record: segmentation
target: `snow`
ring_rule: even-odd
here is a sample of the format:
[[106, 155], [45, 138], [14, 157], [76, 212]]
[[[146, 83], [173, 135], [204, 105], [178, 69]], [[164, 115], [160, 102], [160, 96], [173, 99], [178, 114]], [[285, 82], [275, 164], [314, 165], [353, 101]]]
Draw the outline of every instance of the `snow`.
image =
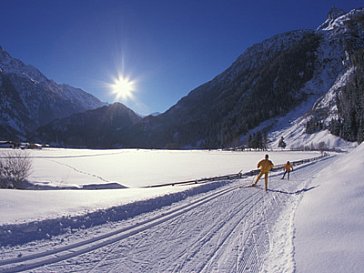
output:
[[[320, 153], [279, 151], [259, 152], [144, 150], [104, 150], [48, 149], [30, 151], [33, 167], [29, 180], [42, 190], [20, 190], [0, 189], [0, 272], [219, 272], [288, 273], [362, 272], [364, 267], [363, 231], [364, 189], [361, 174], [364, 163], [364, 144], [351, 143], [330, 134], [327, 130], [307, 135], [304, 129], [314, 107], [328, 112], [326, 123], [337, 116], [335, 97], [352, 73], [352, 68], [339, 38], [349, 31], [346, 22], [350, 17], [361, 16], [363, 9], [329, 20], [316, 31], [323, 38], [317, 53], [314, 77], [301, 89], [308, 95], [308, 99], [287, 115], [263, 122], [256, 130], [272, 126], [271, 147], [277, 149], [279, 139], [283, 136], [288, 148], [309, 147], [324, 143], [325, 147], [350, 151], [346, 154], [337, 154], [295, 167], [290, 180], [282, 180], [280, 170], [270, 173], [268, 192], [263, 191], [262, 181], [254, 188], [250, 186], [255, 176], [193, 184], [156, 187], [151, 186], [247, 172], [256, 168], [256, 164], [267, 152], [276, 165], [291, 161], [315, 157]], [[275, 37], [249, 49], [234, 63], [226, 77], [220, 80], [228, 81], [237, 66], [256, 66], [267, 58], [259, 53], [265, 48], [276, 51], [297, 41], [306, 32], [292, 32]], [[42, 81], [40, 72], [19, 62], [14, 66], [33, 82]], [[0, 69], [8, 73], [10, 56], [0, 49], [1, 57]], [[71, 101], [84, 96], [64, 85], [62, 90]], [[52, 82], [46, 81], [54, 92], [60, 89]], [[258, 57], [245, 63], [253, 55]], [[0, 149], [0, 156], [8, 150]]]
[[[350, 142], [333, 135], [327, 130], [323, 130], [319, 132], [311, 134], [306, 134], [306, 124], [311, 117], [309, 110], [312, 109], [320, 109], [328, 114], [325, 120], [327, 126], [331, 120], [337, 118], [337, 106], [335, 100], [336, 95], [342, 86], [345, 86], [353, 72], [353, 68], [351, 67], [339, 74], [333, 85], [327, 90], [325, 94], [318, 99], [316, 95], [311, 97], [296, 108], [284, 116], [277, 118], [272, 131], [269, 136], [270, 138], [274, 140], [271, 144], [271, 148], [277, 148], [280, 140], [282, 136], [288, 148], [295, 149], [306, 146], [310, 147], [312, 145], [317, 149], [320, 143], [324, 143], [326, 149], [334, 149], [351, 150], [357, 146], [357, 142]], [[328, 82], [328, 79], [322, 80], [323, 75], [336, 74], [330, 70], [325, 69], [319, 77], [309, 82], [306, 86], [307, 90], [317, 90], [325, 88], [322, 84], [322, 82]]]
[[26, 191], [2, 190], [1, 195], [0, 205], [2, 209], [0, 215], [0, 225], [7, 224], [21, 223], [35, 221], [40, 221], [45, 219], [56, 218], [67, 216], [71, 217], [88, 213], [98, 210], [106, 209], [115, 206], [120, 206], [132, 203], [137, 201], [154, 198], [181, 191], [181, 187], [164, 187], [162, 188], [152, 188], [150, 189], [142, 188], [107, 190], [54, 190]]
[[[130, 187], [139, 187], [177, 182], [238, 173], [239, 171], [246, 172], [256, 168], [256, 163], [268, 152], [237, 152], [213, 150], [209, 151], [205, 150], [182, 151], [178, 150], [145, 150], [141, 149], [109, 150], [46, 149], [41, 150], [32, 150], [30, 155], [33, 160], [33, 171], [29, 180], [36, 183], [58, 186], [78, 186], [88, 184], [96, 184], [114, 182]], [[291, 161], [319, 156], [318, 152], [293, 152], [286, 154], [280, 151], [269, 151], [270, 156], [275, 164], [283, 164], [288, 156]]]
[[347, 13], [342, 13], [341, 15], [337, 14], [337, 18], [335, 15], [336, 18], [330, 18], [323, 24], [318, 28], [318, 30], [327, 31], [346, 33], [351, 31], [350, 30], [347, 26], [346, 22], [347, 22], [354, 19], [354, 20], [362, 16], [364, 8], [357, 8], [359, 9], [354, 9]]
[[[97, 150], [75, 149], [44, 149], [27, 151], [33, 163], [32, 172], [29, 180], [35, 184], [43, 186], [64, 187], [74, 186], [80, 190], [56, 190], [24, 191], [4, 190], [0, 191], [1, 201], [0, 224], [9, 224], [43, 220], [49, 218], [56, 218], [64, 215], [73, 216], [92, 212], [96, 210], [125, 205], [137, 201], [155, 198], [165, 195], [183, 191], [195, 186], [150, 188], [140, 188], [149, 186], [231, 174], [236, 174], [240, 171], [244, 173], [256, 168], [256, 163], [268, 152], [250, 152], [202, 151], [152, 150]], [[285, 163], [288, 159], [292, 161], [316, 157], [321, 154], [315, 152], [287, 152], [278, 151], [269, 153], [271, 158], [276, 165]], [[124, 189], [110, 189], [109, 181], [119, 181], [130, 188]], [[91, 189], [104, 188], [103, 190], [82, 190], [86, 186]], [[11, 149], [1, 149], [0, 153], [11, 152]]]
[[[270, 147], [277, 148], [280, 137], [284, 137], [286, 143], [288, 148], [295, 148], [307, 146], [317, 146], [324, 142], [326, 148], [335, 149], [337, 146], [344, 150], [350, 150], [357, 146], [357, 143], [351, 143], [332, 135], [328, 131], [324, 131], [310, 135], [306, 133], [306, 123], [315, 115], [324, 122], [327, 129], [331, 119], [338, 119], [338, 108], [336, 98], [342, 88], [347, 85], [354, 71], [353, 67], [346, 49], [347, 45], [343, 43], [350, 31], [348, 20], [358, 20], [363, 14], [364, 9], [357, 9], [345, 14], [341, 11], [334, 9], [326, 22], [319, 27], [315, 34], [322, 36], [319, 48], [316, 52], [317, 56], [313, 78], [305, 84], [301, 91], [305, 92], [308, 96], [307, 100], [284, 116], [271, 120], [269, 125], [273, 125], [269, 138], [273, 140]], [[363, 33], [357, 31], [359, 36]]]
[[[316, 149], [319, 147], [320, 143], [324, 143], [325, 148], [336, 149], [340, 150], [341, 149], [345, 151], [351, 150], [357, 146], [357, 142], [350, 142], [346, 141], [339, 137], [332, 135], [328, 130], [324, 130], [316, 133], [310, 134], [306, 134], [304, 125], [305, 121], [301, 119], [302, 120], [297, 121], [294, 125], [287, 130], [285, 130], [283, 134], [279, 134], [279, 136], [283, 136], [284, 140], [287, 144], [287, 148], [295, 149], [299, 149], [305, 146], [309, 148], [309, 150], [312, 144]], [[278, 147], [278, 140], [272, 143], [272, 147]]]
[[[287, 272], [313, 273], [338, 272], [363, 272], [364, 185], [361, 178], [364, 161], [364, 144], [351, 143], [332, 135], [326, 130], [313, 134], [306, 134], [305, 125], [311, 116], [310, 109], [320, 109], [327, 113], [325, 123], [337, 116], [336, 95], [354, 72], [341, 38], [351, 31], [347, 21], [363, 14], [363, 8], [342, 15], [337, 11], [315, 32], [322, 36], [313, 77], [302, 89], [308, 96], [308, 100], [286, 115], [263, 122], [254, 131], [273, 125], [271, 148], [277, 148], [279, 139], [283, 136], [288, 148], [323, 145], [350, 152], [346, 154], [335, 154], [295, 167], [290, 180], [281, 180], [282, 171], [271, 172], [269, 180], [269, 191], [265, 192], [260, 181], [257, 187], [250, 187], [254, 176], [195, 184], [153, 187], [183, 181], [247, 172], [256, 168], [256, 164], [267, 152], [275, 164], [315, 157], [319, 153], [282, 151], [254, 152], [145, 150], [97, 150], [47, 149], [29, 152], [34, 166], [29, 180], [43, 190], [21, 190], [0, 189], [0, 272], [230, 272], [278, 273]], [[36, 69], [12, 58], [0, 47], [0, 72], [15, 73], [27, 78], [34, 84], [47, 84], [52, 92], [63, 92], [69, 101], [81, 100], [89, 104], [98, 104], [80, 90], [66, 86], [59, 86], [48, 80]], [[273, 53], [296, 42], [307, 32], [299, 31], [276, 36], [248, 49], [231, 67], [222, 81], [228, 81], [238, 69], [255, 67], [268, 57], [260, 53], [268, 48]], [[19, 127], [16, 120], [7, 118], [15, 129]], [[0, 149], [0, 156], [8, 150]]]
[[[364, 265], [362, 259], [364, 252], [361, 246], [363, 221], [362, 213], [364, 188], [359, 178], [364, 161], [364, 143], [348, 154], [338, 154], [295, 167], [290, 180], [281, 180], [282, 171], [270, 173], [269, 192], [263, 191], [263, 181], [259, 182], [256, 188], [248, 187], [254, 177], [184, 186], [168, 186], [156, 188], [140, 188], [136, 186], [125, 189], [83, 190], [53, 190], [33, 191], [1, 190], [0, 257], [0, 272], [207, 272], [360, 272]], [[229, 165], [236, 161], [244, 168], [254, 169], [256, 163], [265, 153], [251, 152], [236, 153], [220, 151], [100, 150], [72, 150], [52, 149], [32, 152], [33, 159], [45, 163], [54, 160], [71, 165], [84, 161], [83, 171], [98, 173], [98, 169], [107, 168], [107, 164], [100, 164], [95, 168], [95, 161], [106, 162], [128, 158], [125, 162], [132, 162], [129, 158], [148, 158], [163, 165], [168, 161], [182, 162], [181, 158], [188, 161], [190, 170], [202, 168], [204, 176], [212, 176], [218, 165], [214, 161], [220, 161], [219, 170], [231, 171]], [[291, 152], [269, 152], [271, 158], [277, 165], [293, 158], [317, 156], [317, 153]], [[68, 176], [77, 175], [78, 165]], [[196, 158], [205, 162], [201, 165], [196, 165]], [[171, 176], [176, 169], [167, 169]], [[152, 169], [155, 163], [147, 163]], [[71, 179], [66, 182], [72, 184]], [[145, 181], [139, 185], [146, 185]]]
[[337, 119], [338, 115], [336, 97], [341, 88], [346, 85], [353, 72], [353, 67], [348, 63], [342, 61], [346, 59], [344, 45], [340, 42], [338, 42], [338, 38], [329, 31], [319, 30], [316, 34], [321, 35], [322, 40], [316, 53], [317, 55], [313, 77], [302, 87], [301, 91], [308, 95], [307, 100], [303, 102], [294, 109], [285, 115], [265, 121], [251, 132], [271, 127], [269, 137], [272, 141], [271, 148], [278, 148], [278, 142], [283, 136], [288, 148], [294, 149], [306, 146], [310, 147], [313, 146], [317, 148], [320, 142], [324, 143], [326, 148], [334, 149], [338, 147], [344, 150], [349, 150], [356, 147], [357, 143], [348, 142], [325, 131], [314, 134], [306, 134], [306, 123], [312, 118], [312, 110], [320, 111], [326, 114], [324, 122], [327, 126], [332, 119]]
[[36, 82], [37, 83], [46, 81], [46, 78], [42, 75], [40, 71], [34, 67], [30, 65], [25, 65], [24, 63], [17, 59], [11, 57], [4, 49], [0, 47], [0, 66], [1, 70], [7, 74], [9, 74], [13, 73], [18, 75], [22, 75], [24, 77]]
[[364, 267], [364, 252], [363, 245], [364, 235], [363, 231], [364, 221], [364, 186], [362, 176], [362, 169], [364, 165], [364, 144], [361, 144], [359, 147], [349, 154], [339, 159], [319, 173], [310, 184], [316, 189], [305, 194], [297, 211], [295, 220], [296, 232], [295, 248], [297, 256], [297, 272], [318, 272], [322, 273], [329, 272], [361, 272]]

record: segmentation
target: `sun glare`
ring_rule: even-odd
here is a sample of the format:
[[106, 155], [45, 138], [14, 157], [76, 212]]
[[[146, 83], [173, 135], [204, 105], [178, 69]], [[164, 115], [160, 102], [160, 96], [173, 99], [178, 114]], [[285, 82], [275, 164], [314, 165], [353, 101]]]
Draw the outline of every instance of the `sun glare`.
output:
[[133, 97], [133, 93], [135, 89], [134, 82], [122, 76], [119, 76], [119, 77], [115, 79], [113, 84], [111, 86], [112, 91], [116, 96], [117, 99], [127, 100], [128, 99], [132, 99]]

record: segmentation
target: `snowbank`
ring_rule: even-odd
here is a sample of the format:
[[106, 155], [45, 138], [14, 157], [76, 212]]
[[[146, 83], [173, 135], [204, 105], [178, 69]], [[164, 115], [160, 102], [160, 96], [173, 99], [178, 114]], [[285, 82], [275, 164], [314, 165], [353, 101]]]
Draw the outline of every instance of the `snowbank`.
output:
[[[22, 191], [8, 190], [3, 190], [7, 193], [0, 202], [0, 206], [5, 208], [0, 215], [0, 246], [9, 245], [22, 244], [32, 240], [49, 238], [53, 236], [73, 231], [79, 229], [83, 229], [111, 222], [123, 220], [167, 206], [191, 196], [207, 192], [225, 185], [231, 181], [220, 181], [218, 182], [198, 185], [178, 187], [168, 186], [161, 188], [109, 190], [95, 191], [42, 191], [34, 192], [28, 191], [28, 196], [21, 195], [17, 196]], [[67, 192], [67, 195], [61, 193]]]
[[342, 157], [319, 173], [313, 180], [311, 184], [315, 188], [305, 194], [296, 213], [295, 223], [296, 229], [295, 246], [296, 272], [305, 273], [313, 273], [318, 272], [322, 273], [343, 272], [362, 272], [364, 267], [364, 250], [363, 246], [364, 236], [363, 230], [364, 224], [364, 181], [362, 177], [362, 169], [364, 165], [364, 143], [349, 154]]
[[31, 190], [23, 191], [2, 189], [0, 192], [1, 197], [0, 202], [1, 209], [0, 214], [0, 225], [36, 221], [40, 221], [45, 219], [54, 218], [65, 216], [67, 217], [81, 215], [98, 210], [106, 209], [111, 207], [118, 206], [153, 198], [182, 191], [181, 187], [165, 187], [158, 189], [147, 189], [143, 188], [125, 189], [95, 190], [45, 190], [35, 191]]

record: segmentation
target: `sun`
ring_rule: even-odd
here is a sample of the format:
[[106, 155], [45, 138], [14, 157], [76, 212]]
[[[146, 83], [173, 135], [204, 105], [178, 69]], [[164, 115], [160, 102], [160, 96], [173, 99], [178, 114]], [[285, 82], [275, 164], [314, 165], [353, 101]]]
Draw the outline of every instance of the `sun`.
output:
[[135, 90], [135, 86], [134, 82], [125, 77], [121, 76], [118, 76], [111, 85], [111, 89], [114, 94], [115, 94], [117, 99], [126, 100], [131, 99], [133, 98], [133, 94]]

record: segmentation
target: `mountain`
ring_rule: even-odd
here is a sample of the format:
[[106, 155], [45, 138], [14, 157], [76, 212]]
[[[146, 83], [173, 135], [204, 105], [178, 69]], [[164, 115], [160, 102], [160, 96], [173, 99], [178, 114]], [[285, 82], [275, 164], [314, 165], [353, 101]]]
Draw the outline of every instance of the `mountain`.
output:
[[320, 38], [312, 31], [295, 31], [276, 36], [250, 48], [234, 62], [230, 68], [210, 81], [192, 91], [166, 112], [156, 117], [146, 118], [136, 131], [139, 137], [131, 136], [128, 140], [134, 145], [138, 144], [132, 141], [146, 141], [141, 143], [143, 146], [160, 147], [203, 147], [210, 148], [240, 144], [240, 136], [246, 134], [260, 123], [275, 116], [283, 114], [307, 99], [308, 94], [301, 90], [305, 83], [311, 79], [314, 73], [315, 53], [320, 43]]
[[[212, 148], [241, 145], [259, 135], [272, 140], [272, 146], [277, 147], [279, 138], [284, 136], [290, 147], [311, 145], [316, 132], [326, 132], [328, 139], [334, 139], [326, 144], [332, 148], [339, 142], [345, 142], [347, 146], [351, 145], [348, 141], [362, 141], [364, 133], [363, 75], [364, 9], [357, 9], [347, 13], [337, 9], [331, 9], [327, 19], [317, 30], [295, 31], [277, 35], [249, 48], [224, 72], [191, 92], [166, 112], [155, 118], [149, 117], [136, 130], [136, 136], [130, 136], [128, 140], [133, 145], [140, 145], [154, 147], [199, 147]], [[327, 140], [318, 138], [313, 141], [315, 146]]]
[[[364, 138], [364, 9], [353, 10], [347, 13], [335, 9], [330, 12], [327, 20], [315, 32], [323, 37], [323, 41], [318, 52], [318, 58], [320, 66], [317, 71], [321, 71], [322, 76], [311, 82], [316, 89], [322, 86], [322, 95], [318, 99], [313, 101], [302, 115], [291, 119], [291, 122], [286, 122], [286, 125], [271, 134], [276, 146], [278, 139], [283, 137], [289, 145], [288, 147], [298, 147], [303, 145], [318, 144], [329, 147], [344, 146], [350, 147], [357, 142], [362, 142]], [[328, 59], [333, 61], [331, 67], [327, 62]], [[334, 68], [336, 73], [328, 72]], [[324, 86], [325, 82], [329, 85]]]
[[65, 85], [60, 85], [51, 80], [47, 79], [39, 70], [16, 59], [10, 56], [4, 49], [0, 47], [0, 95], [1, 99], [0, 104], [0, 138], [7, 139], [23, 139], [38, 127], [58, 118], [66, 117], [74, 113], [96, 108], [105, 105], [100, 100], [80, 89]]
[[[364, 107], [363, 98], [364, 82], [363, 77], [364, 23], [364, 9], [357, 9], [347, 13], [338, 9], [332, 9], [324, 23], [315, 30], [299, 30], [276, 35], [247, 49], [230, 67], [210, 81], [193, 90], [164, 113], [156, 116], [150, 115], [136, 122], [126, 130], [117, 130], [111, 127], [112, 143], [108, 142], [107, 146], [158, 148], [213, 148], [246, 145], [261, 147], [264, 142], [271, 141], [270, 146], [278, 147], [278, 142], [283, 136], [288, 147], [294, 148], [299, 146], [324, 144], [333, 147], [340, 141], [350, 146], [352, 141], [361, 141], [364, 137]], [[66, 127], [61, 124], [69, 121], [59, 121], [58, 133]], [[328, 139], [334, 140], [326, 143]], [[100, 141], [99, 146], [104, 146]]]
[[40, 127], [37, 131], [40, 140], [53, 144], [71, 147], [113, 148], [118, 147], [122, 147], [118, 141], [123, 134], [142, 119], [139, 115], [120, 103], [113, 103], [115, 104], [105, 106], [95, 109], [80, 113], [74, 114], [69, 117], [54, 121], [44, 126]]

